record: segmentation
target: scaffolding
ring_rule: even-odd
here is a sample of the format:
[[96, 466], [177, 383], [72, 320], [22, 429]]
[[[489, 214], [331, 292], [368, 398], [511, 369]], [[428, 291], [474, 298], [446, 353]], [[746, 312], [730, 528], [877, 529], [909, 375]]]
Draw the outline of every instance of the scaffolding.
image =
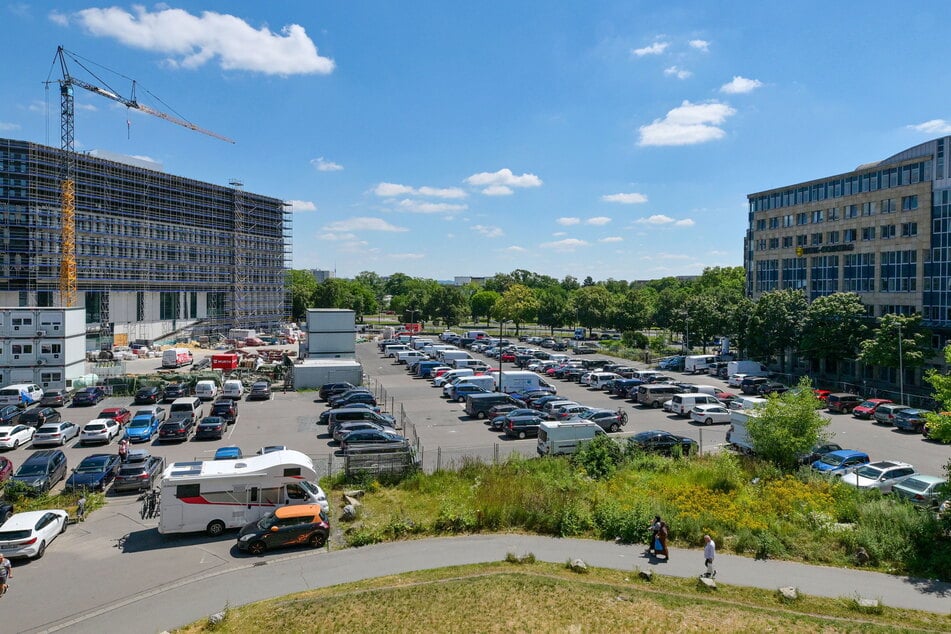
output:
[[[235, 326], [269, 330], [286, 317], [285, 271], [290, 265], [291, 214], [281, 200], [225, 186], [216, 185], [88, 155], [75, 154], [75, 235], [78, 294], [102, 293], [96, 322], [108, 323], [109, 293], [131, 292], [179, 293], [180, 299], [169, 298], [165, 317], [187, 320], [196, 308], [187, 294], [202, 292], [208, 299], [202, 326], [207, 333], [224, 332]], [[55, 305], [59, 298], [59, 266], [61, 258], [61, 149], [16, 140], [0, 139], [0, 291], [35, 292], [39, 305]], [[138, 295], [132, 303], [137, 313], [145, 309]]]

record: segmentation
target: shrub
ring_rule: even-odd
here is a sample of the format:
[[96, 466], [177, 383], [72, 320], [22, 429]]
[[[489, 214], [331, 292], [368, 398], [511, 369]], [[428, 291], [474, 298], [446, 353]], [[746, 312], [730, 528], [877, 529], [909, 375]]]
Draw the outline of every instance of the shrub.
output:
[[648, 347], [649, 343], [648, 337], [639, 331], [625, 331], [622, 335], [622, 341], [625, 347], [632, 348], [643, 349]]
[[946, 444], [951, 442], [951, 415], [932, 413], [926, 414], [926, 425], [928, 437], [932, 439]]
[[631, 507], [622, 507], [615, 499], [607, 498], [596, 502], [592, 515], [594, 527], [603, 539], [618, 539], [625, 543], [646, 543], [650, 535], [650, 527], [653, 517], [656, 513], [645, 503], [637, 503]]
[[619, 443], [606, 434], [597, 436], [589, 442], [584, 444], [572, 458], [573, 464], [582, 467], [589, 477], [596, 479], [603, 479], [612, 475], [621, 463], [623, 458], [623, 451]]
[[581, 502], [570, 502], [564, 506], [558, 523], [558, 535], [562, 537], [570, 537], [580, 535], [587, 532], [594, 526], [594, 522], [589, 511]]
[[347, 546], [352, 547], [357, 547], [369, 545], [384, 541], [384, 537], [380, 531], [373, 527], [365, 526], [356, 527], [346, 533], [345, 536]]

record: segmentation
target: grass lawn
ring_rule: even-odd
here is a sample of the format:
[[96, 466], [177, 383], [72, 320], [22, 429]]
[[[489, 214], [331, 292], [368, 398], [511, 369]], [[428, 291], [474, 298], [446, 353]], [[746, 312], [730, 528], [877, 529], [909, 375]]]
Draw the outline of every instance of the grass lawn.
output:
[[951, 616], [887, 608], [864, 611], [853, 598], [825, 599], [805, 596], [786, 602], [775, 592], [722, 585], [715, 590], [702, 589], [696, 580], [657, 576], [651, 581], [641, 580], [635, 572], [590, 568], [586, 574], [573, 573], [561, 565], [539, 562], [518, 564], [501, 562], [432, 570], [324, 588], [230, 609], [221, 623], [212, 626], [206, 619], [176, 631], [186, 633], [212, 631], [250, 633], [337, 631], [357, 633], [402, 632], [690, 632], [885, 632], [948, 631], [951, 627]]

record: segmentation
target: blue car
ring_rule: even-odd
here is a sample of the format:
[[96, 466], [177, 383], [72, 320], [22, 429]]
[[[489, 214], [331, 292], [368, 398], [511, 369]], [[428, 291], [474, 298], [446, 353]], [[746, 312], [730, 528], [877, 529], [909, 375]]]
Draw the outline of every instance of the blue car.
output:
[[870, 459], [867, 453], [853, 450], [840, 450], [827, 453], [818, 460], [812, 463], [812, 468], [824, 474], [840, 476], [850, 473], [859, 467], [870, 462]]
[[83, 459], [66, 481], [65, 486], [66, 490], [78, 490], [87, 489], [99, 491], [104, 491], [114, 479], [120, 464], [120, 458], [114, 454], [92, 454]]
[[97, 404], [106, 397], [105, 390], [99, 386], [91, 386], [83, 389], [75, 394], [73, 398], [73, 406], [93, 405]]
[[227, 447], [222, 447], [217, 450], [214, 455], [214, 460], [228, 460], [239, 459], [243, 457], [240, 448], [236, 446], [225, 446]]
[[146, 412], [141, 412], [136, 414], [125, 428], [125, 437], [131, 442], [148, 442], [158, 431], [160, 422], [157, 417], [150, 413]]

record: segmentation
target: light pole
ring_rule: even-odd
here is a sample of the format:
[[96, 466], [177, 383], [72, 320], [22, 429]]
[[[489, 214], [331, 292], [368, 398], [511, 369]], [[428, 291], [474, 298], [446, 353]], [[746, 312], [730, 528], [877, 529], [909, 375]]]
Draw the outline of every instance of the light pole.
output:
[[900, 396], [900, 402], [904, 403], [903, 374], [903, 354], [902, 343], [901, 322], [898, 322], [898, 344], [899, 366], [899, 374]]
[[685, 327], [684, 340], [682, 345], [682, 349], [686, 354], [689, 350], [689, 311], [686, 309], [684, 309], [683, 314], [685, 318]]
[[498, 356], [499, 362], [499, 371], [498, 390], [500, 393], [504, 392], [503, 387], [503, 372], [502, 349], [503, 327], [504, 321], [500, 316], [499, 335], [499, 343], [498, 348], [499, 352]]
[[413, 347], [415, 328], [415, 314], [419, 313], [420, 311], [416, 309], [407, 309], [406, 311], [410, 316], [409, 325], [410, 323], [410, 348], [415, 350], [414, 345]]

